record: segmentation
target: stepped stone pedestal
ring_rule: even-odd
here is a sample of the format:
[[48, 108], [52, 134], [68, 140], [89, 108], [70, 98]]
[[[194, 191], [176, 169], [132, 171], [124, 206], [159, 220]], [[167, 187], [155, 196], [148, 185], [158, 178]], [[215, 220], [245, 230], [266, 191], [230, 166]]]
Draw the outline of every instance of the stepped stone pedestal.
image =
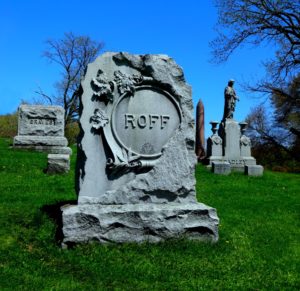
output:
[[[247, 123], [243, 122], [238, 123], [238, 122], [232, 119], [226, 119], [221, 122], [218, 131], [217, 128], [218, 122], [211, 122], [213, 134], [207, 141], [208, 163], [210, 168], [214, 163], [213, 172], [221, 174], [221, 173], [228, 174], [229, 170], [225, 170], [229, 163], [231, 171], [238, 171], [243, 172], [248, 175], [263, 175], [263, 166], [256, 166], [256, 160], [251, 155], [251, 141], [245, 134], [245, 130]], [[261, 169], [259, 170], [246, 170], [245, 166], [253, 166], [253, 169]]]
[[[72, 150], [67, 146], [68, 142], [64, 135], [64, 109], [59, 106], [28, 105], [27, 105], [21, 105], [18, 110], [19, 115], [18, 120], [18, 135], [14, 137], [13, 147], [17, 149], [35, 150], [41, 152], [46, 152], [50, 154], [62, 155], [66, 155], [70, 156], [72, 154]], [[53, 159], [48, 157], [48, 164], [51, 167], [45, 172], [54, 173], [54, 169], [58, 169], [60, 167], [53, 167]], [[68, 171], [69, 169], [69, 163], [64, 163], [64, 169]], [[57, 173], [61, 173], [60, 169]]]

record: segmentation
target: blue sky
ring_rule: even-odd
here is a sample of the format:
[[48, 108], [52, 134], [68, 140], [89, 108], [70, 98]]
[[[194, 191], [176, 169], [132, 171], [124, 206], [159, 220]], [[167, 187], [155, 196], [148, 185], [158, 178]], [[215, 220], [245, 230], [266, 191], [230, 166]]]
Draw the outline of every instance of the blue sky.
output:
[[209, 43], [216, 35], [214, 28], [217, 18], [217, 13], [212, 0], [156, 0], [148, 1], [128, 0], [100, 1], [26, 0], [0, 0], [0, 37], [1, 41], [0, 52], [0, 114], [10, 113], [16, 110], [22, 99], [30, 101], [35, 95], [34, 91], [40, 86], [49, 96], [55, 90], [53, 85], [60, 77], [60, 68], [56, 65], [50, 63], [41, 56], [46, 47], [44, 42], [50, 38], [61, 38], [65, 32], [71, 31], [77, 35], [88, 35], [93, 39], [105, 42], [104, 51], [124, 51], [137, 54], [160, 53], [169, 55], [183, 68], [187, 82], [192, 86], [194, 105], [201, 98], [205, 107], [206, 136], [210, 135], [209, 120], [221, 120], [223, 112], [223, 90], [230, 78], [234, 78], [236, 82], [236, 90], [241, 100], [237, 105], [235, 119], [239, 121], [244, 120], [251, 107], [260, 102], [248, 93], [242, 91], [240, 85], [242, 81], [256, 79], [265, 75], [261, 62], [272, 56], [273, 51], [271, 47], [252, 48], [247, 46], [237, 51], [227, 63], [218, 66], [210, 63], [211, 56]]

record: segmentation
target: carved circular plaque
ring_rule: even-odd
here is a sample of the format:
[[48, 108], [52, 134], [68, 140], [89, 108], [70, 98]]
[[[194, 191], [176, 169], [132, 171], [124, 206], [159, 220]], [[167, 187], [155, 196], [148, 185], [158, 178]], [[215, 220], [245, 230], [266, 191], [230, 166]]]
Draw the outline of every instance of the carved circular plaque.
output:
[[136, 90], [133, 96], [127, 93], [122, 95], [116, 104], [113, 110], [111, 123], [114, 136], [121, 147], [140, 156], [148, 158], [152, 158], [160, 156], [163, 147], [174, 133], [181, 123], [181, 112], [177, 103], [171, 95], [165, 91], [151, 86], [139, 86]]

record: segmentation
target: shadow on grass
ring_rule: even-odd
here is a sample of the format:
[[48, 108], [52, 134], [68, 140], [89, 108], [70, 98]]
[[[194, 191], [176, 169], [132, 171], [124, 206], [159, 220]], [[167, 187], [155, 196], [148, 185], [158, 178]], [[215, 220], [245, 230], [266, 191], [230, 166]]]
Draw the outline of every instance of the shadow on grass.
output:
[[62, 212], [61, 208], [62, 206], [71, 205], [75, 205], [77, 204], [77, 200], [68, 200], [66, 201], [62, 201], [54, 204], [46, 205], [45, 205], [41, 207], [41, 211], [47, 214], [49, 218], [53, 220], [56, 225], [55, 240], [59, 246], [63, 239], [64, 237], [62, 228], [63, 228], [62, 216]]

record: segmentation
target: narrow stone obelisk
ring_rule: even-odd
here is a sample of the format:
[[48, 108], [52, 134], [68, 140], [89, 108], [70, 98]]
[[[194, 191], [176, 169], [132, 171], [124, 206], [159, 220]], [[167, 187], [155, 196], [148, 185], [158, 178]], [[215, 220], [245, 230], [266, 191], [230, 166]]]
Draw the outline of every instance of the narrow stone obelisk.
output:
[[196, 142], [195, 151], [198, 161], [198, 162], [204, 159], [205, 157], [205, 151], [204, 146], [205, 142], [204, 131], [204, 107], [203, 103], [201, 99], [199, 99], [196, 109]]

